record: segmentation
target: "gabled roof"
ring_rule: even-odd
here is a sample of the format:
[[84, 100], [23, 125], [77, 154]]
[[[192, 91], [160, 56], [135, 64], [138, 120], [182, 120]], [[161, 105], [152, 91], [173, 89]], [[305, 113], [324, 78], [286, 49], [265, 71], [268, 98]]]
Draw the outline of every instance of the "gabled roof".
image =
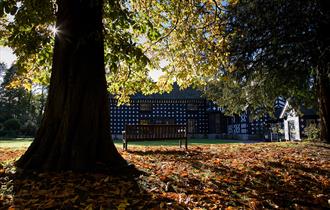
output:
[[[299, 112], [302, 113], [303, 116], [310, 116], [317, 115], [317, 114], [316, 110], [311, 108], [307, 108], [303, 106], [302, 106], [299, 108]], [[286, 101], [286, 103], [280, 115], [281, 120], [282, 119], [285, 118], [285, 115], [288, 111], [293, 110], [295, 111], [290, 105], [288, 101]]]
[[282, 119], [285, 117], [285, 113], [289, 110], [290, 106], [288, 102], [289, 101], [286, 101], [285, 106], [284, 106], [280, 115], [279, 118]]
[[173, 83], [173, 88], [171, 92], [168, 93], [158, 94], [144, 95], [140, 93], [138, 93], [133, 96], [132, 95], [132, 99], [203, 99], [201, 91], [196, 90], [191, 87], [181, 90], [180, 90], [179, 86], [175, 83], [174, 85]]

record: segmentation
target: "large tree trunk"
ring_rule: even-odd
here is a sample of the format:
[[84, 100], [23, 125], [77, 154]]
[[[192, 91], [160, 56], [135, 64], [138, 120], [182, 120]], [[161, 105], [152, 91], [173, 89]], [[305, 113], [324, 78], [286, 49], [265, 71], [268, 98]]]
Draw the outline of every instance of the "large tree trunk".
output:
[[57, 26], [58, 32], [56, 36], [53, 59], [53, 67], [48, 98], [42, 123], [33, 142], [26, 153], [18, 160], [17, 166], [25, 169], [48, 170], [69, 170], [90, 171], [108, 168], [118, 170], [123, 167], [127, 166], [127, 162], [118, 153], [111, 139], [110, 132], [108, 97], [104, 65], [104, 53], [102, 15], [102, 0], [58, 0]]

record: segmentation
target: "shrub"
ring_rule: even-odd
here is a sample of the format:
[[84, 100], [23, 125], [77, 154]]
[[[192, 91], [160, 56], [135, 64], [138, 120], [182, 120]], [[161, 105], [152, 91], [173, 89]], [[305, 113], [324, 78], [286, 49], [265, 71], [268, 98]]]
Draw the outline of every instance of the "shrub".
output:
[[304, 129], [304, 134], [306, 135], [309, 140], [314, 140], [319, 139], [320, 135], [320, 130], [315, 123], [313, 123], [309, 125]]
[[31, 121], [27, 121], [21, 128], [21, 131], [23, 135], [28, 136], [34, 136], [36, 132], [37, 128], [37, 125]]
[[11, 130], [4, 130], [3, 135], [3, 137], [8, 138], [16, 138], [18, 135], [17, 131]]
[[13, 119], [8, 119], [8, 120], [4, 122], [4, 129], [7, 130], [17, 131], [19, 130], [21, 126], [19, 121], [17, 119], [11, 118]]
[[222, 138], [225, 139], [232, 140], [234, 140], [232, 139], [237, 140], [241, 138], [237, 135], [231, 134], [224, 134]]
[[1, 122], [0, 124], [0, 137], [4, 136], [5, 134], [4, 126]]
[[4, 137], [6, 134], [7, 133], [3, 130], [0, 130], [0, 137]]
[[6, 121], [7, 118], [6, 117], [3, 113], [0, 113], [0, 123], [4, 123], [2, 122]]

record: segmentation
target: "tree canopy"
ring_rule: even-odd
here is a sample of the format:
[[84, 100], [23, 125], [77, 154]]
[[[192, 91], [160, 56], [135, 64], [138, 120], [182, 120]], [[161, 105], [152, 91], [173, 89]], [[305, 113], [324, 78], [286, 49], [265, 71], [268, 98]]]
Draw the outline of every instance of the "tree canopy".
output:
[[[329, 22], [329, 15], [321, 12], [320, 1], [284, 1], [280, 0], [272, 1], [256, 1], [240, 1], [227, 7], [228, 11], [226, 15], [226, 35], [228, 43], [227, 53], [228, 52], [227, 69], [220, 72], [220, 76], [208, 84], [208, 92], [210, 97], [215, 99], [220, 103], [226, 104], [227, 102], [245, 105], [257, 110], [263, 109], [267, 111], [272, 108], [276, 98], [280, 96], [290, 100], [291, 104], [298, 106], [304, 104], [308, 106], [315, 105], [317, 101], [316, 88], [317, 83], [316, 78], [317, 67], [325, 59], [320, 56], [324, 53], [328, 53], [324, 41], [318, 38], [319, 29], [321, 21]], [[216, 99], [219, 92], [225, 97]]]
[[[159, 91], [169, 91], [174, 81], [184, 88], [192, 85], [205, 84], [205, 76], [215, 75], [224, 59], [223, 47], [225, 43], [219, 39], [223, 29], [220, 18], [225, 10], [225, 6], [215, 1], [181, 1], [171, 0], [167, 1], [139, 0], [128, 1], [115, 0], [104, 2], [103, 15], [105, 51], [105, 65], [107, 72], [107, 78], [110, 92], [115, 93], [121, 101], [128, 102], [129, 96], [137, 92], [142, 92], [148, 94]], [[22, 85], [26, 83], [27, 77], [35, 82], [49, 82], [49, 73], [52, 62], [52, 47], [54, 43], [54, 32], [61, 36], [61, 26], [55, 27], [55, 18], [57, 10], [57, 5], [55, 1], [20, 1], [2, 0], [0, 4], [1, 15], [1, 25], [0, 32], [2, 45], [10, 46], [18, 57], [17, 63], [21, 74], [17, 79]], [[166, 74], [160, 78], [158, 82], [154, 82], [149, 76], [149, 72], [155, 69], [162, 69]], [[161, 63], [169, 63], [163, 67]]]
[[248, 108], [257, 113], [271, 112], [276, 98], [280, 96], [290, 101], [291, 105], [298, 109], [302, 106], [319, 107], [322, 140], [329, 140], [327, 125], [329, 121], [329, 99], [330, 71], [329, 67], [330, 55], [330, 35], [327, 29], [330, 25], [330, 7], [328, 2], [320, 0], [308, 1], [286, 1], [282, 0], [268, 1], [247, 1], [241, 0], [229, 5], [224, 16], [226, 28], [225, 36], [228, 44], [226, 50], [228, 54], [227, 59], [227, 67], [221, 69], [218, 77], [208, 83], [206, 87], [208, 96], [231, 110]]
[[[148, 75], [149, 70], [156, 67], [159, 61], [155, 58], [151, 61], [145, 53], [142, 46], [139, 42], [140, 39], [151, 41], [157, 39], [160, 35], [147, 17], [132, 10], [129, 2], [118, 0], [104, 2], [103, 10], [104, 38], [105, 49], [104, 56], [110, 92], [116, 93], [121, 99], [121, 101], [128, 101], [128, 96], [133, 94], [138, 91], [149, 93], [156, 91], [156, 87]], [[22, 1], [2, 0], [0, 3], [0, 34], [1, 39], [0, 44], [11, 47], [14, 51], [18, 58], [17, 65], [20, 73], [17, 79], [17, 85], [26, 85], [28, 80], [32, 79], [33, 83], [49, 83], [55, 32], [61, 37], [61, 26], [55, 27], [55, 19], [57, 11], [57, 5], [55, 1]]]

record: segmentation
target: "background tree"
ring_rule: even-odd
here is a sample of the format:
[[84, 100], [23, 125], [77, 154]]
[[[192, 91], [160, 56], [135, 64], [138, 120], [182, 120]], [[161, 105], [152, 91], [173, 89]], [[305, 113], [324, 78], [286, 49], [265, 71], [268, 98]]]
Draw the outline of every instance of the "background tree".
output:
[[21, 124], [23, 129], [27, 126], [29, 127], [29, 133], [19, 129], [12, 130], [8, 130], [4, 129], [0, 134], [0, 136], [9, 136], [13, 137], [16, 136], [29, 135], [33, 135], [35, 130], [38, 123], [38, 110], [40, 106], [40, 102], [38, 98], [38, 94], [32, 92], [32, 88], [30, 91], [22, 87], [16, 88], [12, 88], [11, 84], [14, 79], [17, 72], [17, 67], [13, 66], [8, 69], [4, 68], [3, 70], [4, 74], [3, 81], [0, 85], [0, 123], [6, 124], [8, 120], [14, 120]]
[[271, 1], [241, 1], [233, 2], [227, 6], [227, 11], [224, 17], [227, 21], [225, 35], [228, 44], [227, 46], [228, 58], [225, 70], [219, 72], [220, 76], [207, 85], [207, 94], [212, 98], [231, 109], [241, 104], [241, 108], [248, 107], [258, 112], [271, 111], [275, 99], [280, 96], [289, 100], [291, 105], [298, 109], [302, 106], [312, 106], [317, 107], [318, 102], [321, 130], [321, 139], [329, 141], [329, 109], [330, 71], [329, 67], [330, 55], [330, 34], [326, 29], [330, 27], [330, 4], [323, 0], [305, 1], [285, 1], [281, 0]]

